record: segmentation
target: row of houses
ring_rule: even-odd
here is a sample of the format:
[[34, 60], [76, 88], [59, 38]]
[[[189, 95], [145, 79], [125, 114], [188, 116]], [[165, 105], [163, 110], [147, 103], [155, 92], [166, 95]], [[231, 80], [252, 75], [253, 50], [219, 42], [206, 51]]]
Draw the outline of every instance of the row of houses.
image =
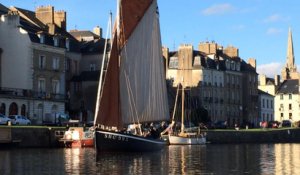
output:
[[[68, 113], [73, 118], [87, 122], [93, 120], [101, 60], [103, 55], [105, 40], [102, 36], [102, 31], [100, 27], [95, 27], [93, 31], [67, 30], [67, 13], [63, 11], [55, 11], [53, 6], [45, 6], [37, 7], [35, 11], [31, 11], [15, 7], [6, 7], [0, 4], [0, 112], [7, 115], [18, 114], [28, 116], [34, 123], [39, 124], [51, 119], [55, 113]], [[298, 121], [300, 115], [299, 74], [295, 65], [291, 30], [290, 30], [288, 40], [287, 64], [282, 70], [282, 81], [278, 75], [273, 79], [262, 75], [258, 78], [256, 61], [253, 57], [245, 61], [239, 56], [239, 49], [232, 46], [224, 47], [214, 42], [201, 42], [196, 50], [192, 45], [186, 44], [180, 45], [177, 51], [170, 51], [167, 47], [162, 48], [165, 65], [166, 78], [171, 87], [176, 87], [179, 83], [190, 89], [191, 96], [196, 97], [195, 105], [201, 106], [207, 110], [209, 116], [213, 122], [226, 120], [229, 126], [239, 125], [247, 123], [257, 127], [261, 121], [284, 120]]]
[[105, 39], [102, 38], [102, 31], [100, 27], [95, 27], [93, 32], [89, 31], [85, 31], [71, 30], [69, 33], [66, 28], [67, 24], [67, 13], [64, 11], [55, 11], [53, 6], [45, 6], [37, 7], [35, 11], [31, 11], [15, 7], [6, 7], [0, 4], [0, 107], [0, 112], [6, 115], [18, 114], [28, 116], [35, 124], [41, 124], [46, 121], [51, 120], [56, 113], [69, 113], [73, 118], [88, 121], [93, 120], [93, 111], [94, 109], [98, 77], [99, 77], [100, 58], [102, 58]]
[[224, 48], [224, 47], [214, 42], [203, 42], [199, 44], [197, 51], [192, 45], [186, 44], [180, 45], [177, 51], [171, 51], [167, 48], [163, 48], [163, 53], [166, 65], [166, 76], [167, 80], [171, 81], [173, 87], [176, 87], [179, 83], [188, 88], [191, 94], [199, 99], [198, 103], [206, 109], [212, 122], [227, 121], [228, 126], [247, 124], [255, 125], [259, 123], [258, 114], [258, 84], [256, 68], [256, 60], [251, 58], [246, 62], [239, 57], [239, 50], [232, 46]]
[[239, 49], [232, 46], [224, 47], [214, 42], [203, 42], [198, 45], [198, 49], [194, 49], [192, 45], [186, 44], [182, 44], [177, 51], [171, 51], [167, 48], [163, 48], [163, 54], [166, 65], [165, 67], [167, 80], [171, 81], [173, 87], [177, 86], [179, 83], [190, 89], [192, 95], [199, 99], [198, 103], [207, 110], [212, 122], [226, 121], [229, 126], [248, 124], [255, 126], [259, 126], [264, 121], [278, 121], [289, 120], [292, 122], [300, 121], [300, 92], [299, 81], [300, 75], [295, 64], [294, 52], [292, 34], [291, 30], [289, 30], [288, 37], [287, 54], [286, 63], [281, 72], [281, 76], [277, 75], [273, 78], [266, 77], [265, 75], [258, 75], [256, 68], [256, 60], [250, 57], [247, 62], [239, 57]]

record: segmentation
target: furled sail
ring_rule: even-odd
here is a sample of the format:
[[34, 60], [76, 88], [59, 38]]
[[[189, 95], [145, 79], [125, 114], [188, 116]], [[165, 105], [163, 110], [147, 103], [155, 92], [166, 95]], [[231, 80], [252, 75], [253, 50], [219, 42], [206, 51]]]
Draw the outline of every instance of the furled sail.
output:
[[95, 124], [101, 124], [107, 126], [117, 126], [120, 130], [123, 124], [127, 124], [139, 122], [145, 122], [167, 120], [169, 119], [169, 115], [166, 86], [163, 64], [161, 41], [159, 24], [157, 6], [156, 0], [121, 0], [119, 4], [119, 13], [115, 24], [113, 42], [106, 75], [104, 81], [102, 93], [100, 100], [99, 111], [96, 115]]

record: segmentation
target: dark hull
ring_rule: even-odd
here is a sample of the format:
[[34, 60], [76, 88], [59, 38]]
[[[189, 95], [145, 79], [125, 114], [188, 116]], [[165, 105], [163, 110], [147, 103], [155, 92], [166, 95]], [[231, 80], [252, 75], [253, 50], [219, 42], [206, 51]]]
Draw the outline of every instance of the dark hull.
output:
[[124, 133], [110, 131], [106, 131], [97, 129], [95, 131], [95, 146], [98, 152], [99, 151], [107, 151], [128, 152], [146, 152], [157, 151], [161, 150], [167, 146], [167, 142], [163, 140], [159, 139], [155, 139], [138, 136], [133, 135]]

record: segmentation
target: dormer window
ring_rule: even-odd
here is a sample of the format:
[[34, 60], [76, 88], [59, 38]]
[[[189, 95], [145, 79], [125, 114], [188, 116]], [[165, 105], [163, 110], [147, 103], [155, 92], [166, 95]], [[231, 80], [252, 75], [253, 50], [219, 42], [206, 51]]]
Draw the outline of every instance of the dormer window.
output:
[[65, 46], [68, 52], [69, 50], [70, 52], [70, 39], [67, 38], [66, 41], [66, 46]]
[[57, 47], [59, 46], [59, 37], [55, 37], [53, 38], [54, 42], [54, 46]]
[[231, 61], [231, 70], [235, 70], [235, 62], [233, 61]]
[[45, 43], [45, 35], [43, 34], [39, 34], [40, 43], [43, 44]]
[[239, 61], [236, 65], [236, 70], [239, 71], [240, 71], [240, 63]]
[[229, 60], [226, 60], [226, 69], [229, 70], [230, 68], [230, 64]]

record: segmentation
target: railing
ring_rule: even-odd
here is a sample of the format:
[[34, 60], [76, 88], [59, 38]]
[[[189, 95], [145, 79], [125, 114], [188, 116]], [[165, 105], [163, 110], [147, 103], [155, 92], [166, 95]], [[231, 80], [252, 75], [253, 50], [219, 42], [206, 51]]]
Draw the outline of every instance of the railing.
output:
[[32, 98], [44, 99], [51, 100], [66, 100], [66, 95], [64, 94], [49, 93], [45, 92], [39, 92], [26, 89], [8, 88], [4, 87], [0, 87], [0, 96], [15, 97]]

